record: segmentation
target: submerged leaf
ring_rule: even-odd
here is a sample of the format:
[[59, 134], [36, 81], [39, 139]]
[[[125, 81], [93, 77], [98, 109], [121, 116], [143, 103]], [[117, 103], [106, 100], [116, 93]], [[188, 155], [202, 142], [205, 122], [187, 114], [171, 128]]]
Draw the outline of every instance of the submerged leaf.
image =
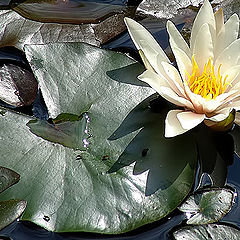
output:
[[97, 23], [101, 20], [105, 18], [118, 13], [122, 13], [126, 9], [125, 5], [119, 1], [115, 3], [112, 1], [108, 2], [92, 1], [72, 1], [74, 0], [63, 1], [51, 0], [53, 1], [43, 0], [28, 0], [21, 3], [18, 1], [11, 1], [11, 6], [13, 9], [24, 17], [37, 21], [45, 22], [68, 23], [76, 24], [87, 23]]
[[178, 209], [182, 211], [189, 215], [191, 215], [186, 224], [206, 224], [218, 221], [220, 219], [228, 213], [231, 209], [233, 203], [234, 197], [234, 192], [228, 189], [218, 189], [210, 188], [208, 189], [200, 190], [189, 197]]

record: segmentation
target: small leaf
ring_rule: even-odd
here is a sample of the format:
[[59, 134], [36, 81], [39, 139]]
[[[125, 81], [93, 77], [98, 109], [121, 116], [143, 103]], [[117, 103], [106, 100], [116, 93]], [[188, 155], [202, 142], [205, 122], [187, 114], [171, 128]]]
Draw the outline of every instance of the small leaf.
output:
[[0, 193], [2, 192], [11, 186], [15, 184], [19, 181], [20, 177], [20, 175], [12, 170], [4, 167], [0, 167]]
[[42, 120], [30, 120], [27, 124], [31, 132], [49, 141], [62, 144], [64, 146], [74, 149], [82, 150], [86, 150], [87, 145], [89, 144], [88, 139], [90, 136], [88, 133], [88, 126], [89, 118], [86, 112], [84, 115], [78, 116], [74, 114], [61, 114], [53, 120], [53, 125], [47, 122]]
[[209, 188], [209, 189], [200, 190], [189, 197], [178, 209], [182, 211], [189, 215], [191, 215], [186, 224], [206, 224], [218, 221], [220, 219], [228, 213], [231, 209], [233, 203], [234, 197], [234, 192], [228, 189]]
[[26, 201], [20, 200], [9, 200], [7, 201], [1, 201], [0, 204], [0, 229], [2, 229], [21, 216], [21, 215], [26, 207], [27, 203]]
[[0, 67], [0, 99], [6, 103], [17, 107], [24, 105], [28, 105], [32, 104], [36, 97], [38, 88], [38, 84], [33, 74], [29, 71], [23, 68], [13, 64], [4, 64], [4, 65]]
[[239, 229], [230, 225], [218, 224], [208, 224], [210, 225], [196, 226], [189, 226], [183, 227], [173, 232], [174, 239], [177, 240], [227, 240], [239, 240], [240, 238], [240, 233]]

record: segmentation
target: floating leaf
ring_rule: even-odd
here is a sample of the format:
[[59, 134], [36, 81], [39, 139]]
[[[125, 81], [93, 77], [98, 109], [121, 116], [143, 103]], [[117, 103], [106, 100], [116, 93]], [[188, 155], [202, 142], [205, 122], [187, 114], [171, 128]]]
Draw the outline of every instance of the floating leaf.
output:
[[209, 188], [209, 189], [200, 190], [189, 197], [179, 208], [180, 210], [184, 212], [188, 215], [191, 215], [186, 224], [206, 224], [218, 221], [220, 219], [230, 211], [233, 203], [234, 197], [234, 192], [228, 189]]
[[32, 104], [36, 97], [38, 88], [38, 85], [36, 80], [31, 72], [23, 68], [13, 64], [4, 64], [4, 65], [0, 67], [0, 99], [6, 103], [13, 106], [20, 107], [18, 106], [28, 105]]
[[174, 239], [179, 240], [227, 240], [239, 240], [240, 238], [240, 230], [235, 227], [230, 225], [218, 224], [208, 224], [210, 225], [198, 226], [188, 226], [180, 228], [180, 229], [173, 232]]
[[11, 6], [13, 9], [24, 17], [30, 19], [37, 21], [44, 22], [69, 23], [77, 24], [86, 23], [97, 23], [105, 18], [118, 13], [122, 13], [127, 8], [122, 1], [112, 1], [108, 2], [104, 1], [75, 1], [71, 0], [65, 1], [51, 0], [53, 1], [43, 0], [28, 0], [21, 3], [19, 1], [11, 1]]
[[[138, 126], [126, 135], [114, 140], [108, 140], [128, 115], [132, 111], [143, 102], [145, 107], [138, 110], [141, 117], [141, 111], [146, 112], [146, 108], [150, 103], [148, 98], [154, 91], [135, 78], [144, 70], [141, 65], [121, 54], [96, 48], [83, 44], [49, 44], [43, 45], [26, 46], [26, 55], [39, 82], [50, 116], [55, 119], [61, 113], [74, 114], [78, 116], [86, 112], [90, 118], [89, 127], [89, 132], [92, 136], [89, 140], [89, 145], [84, 151], [74, 150], [32, 134], [26, 124], [33, 119], [9, 111], [0, 117], [2, 143], [1, 144], [1, 162], [19, 172], [22, 179], [20, 183], [2, 194], [1, 199], [22, 198], [28, 200], [28, 205], [21, 219], [29, 220], [46, 228], [53, 231], [82, 231], [108, 233], [119, 233], [128, 231], [161, 218], [176, 208], [189, 192], [193, 184], [195, 169], [189, 164], [181, 165], [182, 169], [174, 176], [175, 181], [164, 189], [160, 190], [149, 196], [145, 195], [147, 176], [147, 171], [137, 175], [133, 175], [133, 165], [127, 166], [114, 173], [108, 174], [107, 172], [128, 145], [140, 131]], [[146, 146], [149, 139], [144, 139]], [[6, 156], [12, 160], [7, 162]], [[136, 154], [142, 154], [142, 150]], [[190, 151], [190, 156], [194, 152]]]
[[27, 203], [26, 201], [18, 200], [9, 200], [7, 201], [1, 201], [0, 204], [0, 230], [2, 229], [21, 216], [21, 215], [26, 207]]
[[9, 5], [11, 1], [12, 0], [0, 0], [0, 9], [9, 9]]
[[78, 116], [73, 114], [60, 114], [57, 118], [53, 120], [53, 125], [47, 122], [42, 120], [32, 120], [27, 123], [27, 125], [34, 134], [52, 142], [59, 143], [67, 147], [77, 150], [85, 150], [89, 143], [87, 138], [91, 136], [88, 135], [88, 128], [89, 118], [87, 114], [83, 114], [82, 116]]
[[19, 174], [10, 169], [4, 167], [0, 167], [0, 193], [2, 192], [11, 186], [15, 184], [19, 181], [20, 177]]
[[184, 0], [176, 1], [178, 0], [166, 1], [158, 1], [150, 0], [146, 0], [142, 2], [141, 2], [137, 9], [137, 14], [140, 15], [147, 15], [156, 17], [154, 18], [169, 19], [178, 16], [179, 18], [179, 10], [186, 8], [191, 5], [192, 6], [198, 6], [203, 1], [199, 0]]
[[55, 42], [84, 42], [89, 43], [93, 45], [98, 45], [100, 44], [96, 39], [91, 25], [82, 25], [62, 24], [46, 23], [42, 23], [26, 19], [17, 13], [11, 10], [0, 10], [0, 47], [9, 46], [14, 46], [22, 50], [25, 44], [41, 44]]

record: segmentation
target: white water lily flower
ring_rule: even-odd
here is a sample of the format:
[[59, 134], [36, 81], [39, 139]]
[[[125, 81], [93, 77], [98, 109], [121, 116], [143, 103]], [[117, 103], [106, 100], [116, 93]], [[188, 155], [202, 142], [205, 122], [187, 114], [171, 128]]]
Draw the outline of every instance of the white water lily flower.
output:
[[124, 19], [131, 37], [134, 43], [139, 51], [147, 70], [141, 74], [138, 78], [147, 83], [159, 93], [164, 98], [170, 102], [183, 108], [176, 110], [172, 110], [168, 112], [165, 122], [165, 137], [172, 137], [183, 133], [195, 127], [203, 121], [208, 125], [212, 125], [227, 119], [233, 109], [240, 111], [240, 39], [238, 39], [239, 21], [237, 14], [233, 14], [225, 24], [222, 8], [214, 14], [211, 5], [208, 0], [205, 0], [197, 15], [192, 28], [189, 47], [177, 29], [171, 21], [167, 21], [167, 29], [170, 40], [170, 45], [175, 56], [179, 71], [172, 65], [164, 52], [149, 32], [141, 25], [129, 18]]

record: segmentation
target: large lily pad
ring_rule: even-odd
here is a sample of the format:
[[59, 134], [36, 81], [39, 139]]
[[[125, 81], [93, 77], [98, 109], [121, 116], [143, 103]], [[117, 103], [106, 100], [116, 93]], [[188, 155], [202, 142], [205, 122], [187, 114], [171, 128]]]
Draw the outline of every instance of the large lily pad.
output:
[[[125, 232], [161, 218], [176, 208], [189, 192], [194, 181], [195, 165], [195, 148], [191, 145], [184, 155], [178, 156], [177, 162], [184, 162], [165, 187], [158, 187], [154, 194], [146, 196], [145, 192], [148, 179], [148, 169], [144, 168], [142, 172], [137, 175], [134, 174], [132, 165], [120, 169], [115, 173], [106, 173], [138, 133], [143, 126], [139, 128], [142, 120], [134, 118], [132, 130], [117, 139], [109, 139], [129, 114], [135, 110], [147, 120], [146, 110], [153, 97], [147, 98], [152, 94], [153, 90], [137, 80], [136, 76], [143, 71], [141, 65], [121, 54], [103, 50], [83, 44], [51, 44], [47, 45], [39, 45], [27, 46], [25, 50], [31, 66], [39, 82], [50, 116], [54, 118], [63, 113], [74, 114], [78, 116], [86, 112], [90, 119], [88, 130], [91, 136], [88, 140], [89, 144], [80, 150], [75, 150], [62, 142], [58, 143], [54, 140], [47, 138], [48, 132], [41, 124], [40, 133], [33, 131], [32, 118], [7, 111], [0, 119], [1, 128], [0, 133], [1, 139], [1, 161], [5, 166], [13, 168], [21, 174], [21, 182], [1, 195], [0, 199], [7, 199], [12, 197], [25, 199], [29, 202], [22, 219], [32, 221], [52, 231], [83, 231], [109, 233], [116, 233]], [[155, 151], [163, 151], [165, 146], [159, 147], [158, 136], [163, 134], [160, 127], [159, 131], [151, 132], [153, 149]], [[149, 139], [140, 138], [141, 146], [148, 145]], [[132, 153], [142, 155], [142, 149]], [[83, 129], [81, 123], [76, 120], [72, 123], [79, 123], [80, 128]], [[154, 156], [162, 156], [155, 152]], [[149, 115], [150, 123], [153, 116]], [[139, 109], [137, 105], [144, 106]], [[170, 167], [174, 170], [174, 164]], [[164, 169], [169, 173], [170, 169]], [[175, 165], [179, 168], [179, 163]]]

